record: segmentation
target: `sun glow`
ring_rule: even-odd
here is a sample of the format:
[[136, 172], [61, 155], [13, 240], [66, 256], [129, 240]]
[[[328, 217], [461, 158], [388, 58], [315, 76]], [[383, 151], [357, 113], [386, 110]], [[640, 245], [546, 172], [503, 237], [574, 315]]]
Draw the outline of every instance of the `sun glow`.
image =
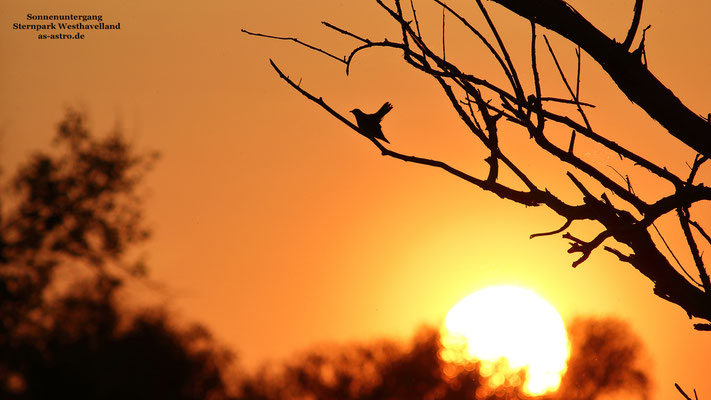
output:
[[527, 394], [535, 396], [556, 390], [560, 384], [561, 376], [565, 371], [569, 348], [566, 331], [560, 315], [549, 303], [532, 291], [512, 286], [497, 286], [483, 289], [468, 296], [455, 305], [447, 314], [442, 330], [443, 360], [456, 363], [461, 362], [481, 361], [480, 370], [483, 375], [488, 377], [490, 385], [497, 386], [504, 384], [507, 376], [517, 376], [517, 371], [525, 370], [527, 376], [522, 388]]

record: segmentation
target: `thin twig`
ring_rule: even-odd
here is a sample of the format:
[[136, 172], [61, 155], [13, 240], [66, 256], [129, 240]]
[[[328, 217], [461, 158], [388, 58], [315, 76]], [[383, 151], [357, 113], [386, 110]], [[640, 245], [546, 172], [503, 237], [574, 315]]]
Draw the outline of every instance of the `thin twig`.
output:
[[471, 116], [472, 120], [476, 126], [478, 130], [482, 130], [482, 128], [476, 116], [472, 106], [473, 101], [471, 100], [469, 92], [465, 92], [466, 100], [464, 103], [468, 106], [470, 116]]
[[580, 80], [581, 74], [581, 53], [579, 45], [575, 50], [577, 61], [577, 66], [576, 87], [575, 94], [576, 104], [580, 104], [579, 100], [580, 98], [580, 84], [581, 78]]
[[696, 222], [692, 220], [689, 220], [689, 224], [696, 228], [699, 233], [704, 237], [709, 244], [711, 244], [711, 236], [709, 236], [701, 226]]
[[678, 384], [679, 383], [675, 383], [675, 386], [676, 388], [682, 395], [686, 400], [692, 400], [682, 389]]
[[536, 47], [536, 25], [535, 20], [530, 20], [531, 28], [531, 57], [532, 71], [534, 79], [535, 95], [536, 103], [531, 105], [535, 110], [538, 121], [537, 122], [537, 128], [540, 130], [544, 130], [545, 118], [540, 111], [542, 107], [542, 93], [536, 57], [537, 52]]
[[698, 287], [702, 287], [701, 283], [697, 282], [685, 269], [673, 252], [669, 245], [662, 235], [660, 231], [654, 223], [651, 223], [651, 225], [655, 230], [672, 257], [680, 268], [689, 279]]
[[481, 0], [476, 0], [478, 6], [481, 12], [495, 37], [510, 71], [514, 82], [514, 91], [522, 102], [525, 98], [522, 87], [513, 63], [510, 57], [505, 45]]
[[711, 294], [711, 281], [707, 273], [697, 245], [690, 228], [690, 216], [688, 208], [684, 207], [680, 207], [677, 211], [682, 230], [687, 241], [688, 246], [693, 258], [698, 271], [701, 282], [706, 293]]
[[349, 36], [358, 40], [365, 43], [370, 43], [371, 41], [365, 38], [359, 36], [351, 32], [336, 26], [328, 22], [322, 20], [322, 24], [327, 27], [336, 31], [344, 35]]
[[529, 238], [532, 239], [538, 237], [554, 235], [560, 233], [569, 228], [573, 221], [572, 219], [567, 219], [565, 223], [560, 228], [553, 231], [548, 232], [531, 234]]
[[295, 83], [278, 68], [274, 61], [269, 59], [271, 65], [282, 79], [289, 83], [293, 88], [300, 92], [304, 96], [318, 104], [332, 115], [348, 126], [352, 129], [362, 134], [370, 139], [375, 142], [377, 142], [377, 139], [372, 139], [366, 135], [362, 133], [360, 129], [354, 124], [330, 107], [324, 102], [322, 98], [317, 98], [305, 90]]
[[251, 32], [244, 29], [241, 29], [242, 32], [249, 35], [267, 38], [273, 39], [282, 40], [292, 41], [297, 43], [308, 48], [326, 55], [336, 60], [345, 64], [346, 62], [345, 60], [334, 55], [324, 50], [304, 42], [294, 37], [284, 37]]
[[346, 75], [349, 75], [352, 62], [355, 55], [361, 51], [364, 50], [376, 47], [384, 47], [400, 49], [404, 49], [404, 46], [399, 44], [387, 41], [381, 42], [374, 42], [368, 41], [367, 43], [354, 49], [348, 56], [345, 61], [346, 67]]
[[571, 87], [565, 75], [549, 42], [546, 36], [547, 35], [543, 35], [545, 42], [552, 57], [562, 79], [565, 85], [576, 104], [579, 112], [586, 126], [590, 130], [592, 130], [591, 126], [584, 111], [579, 103], [579, 99]]
[[708, 156], [702, 156], [701, 154], [697, 154], [695, 157], [693, 164], [690, 169], [691, 169], [689, 176], [686, 181], [688, 185], [691, 185], [699, 169], [704, 162], [708, 160]]
[[413, 16], [415, 23], [418, 36], [422, 37], [421, 33], [419, 23], [417, 16], [416, 10], [415, 9], [413, 0], [410, 0], [410, 3], [413, 14]]
[[445, 8], [443, 6], [442, 11], [442, 59], [446, 61], [446, 52], [445, 33], [445, 16], [446, 16], [445, 12]]
[[501, 57], [501, 56], [491, 44], [471, 23], [445, 3], [440, 0], [432, 0], [436, 3], [443, 7], [454, 16], [478, 38], [495, 58], [505, 74], [511, 85], [515, 91], [516, 86], [516, 82], [506, 63]]
[[629, 193], [635, 194], [634, 190], [631, 183], [630, 179], [628, 175], [623, 175], [612, 166], [608, 164], [608, 167], [612, 169], [616, 174], [626, 182], [628, 189]]
[[624, 49], [629, 50], [632, 44], [635, 35], [638, 29], [639, 24], [642, 10], [643, 0], [636, 0], [634, 7], [634, 13], [631, 25], [629, 29], [625, 39], [622, 45]]
[[595, 108], [595, 105], [589, 103], [581, 102], [577, 102], [574, 100], [565, 99], [553, 97], [541, 97], [541, 101], [545, 101], [552, 102], [570, 104], [576, 105], [578, 104], [585, 107]]

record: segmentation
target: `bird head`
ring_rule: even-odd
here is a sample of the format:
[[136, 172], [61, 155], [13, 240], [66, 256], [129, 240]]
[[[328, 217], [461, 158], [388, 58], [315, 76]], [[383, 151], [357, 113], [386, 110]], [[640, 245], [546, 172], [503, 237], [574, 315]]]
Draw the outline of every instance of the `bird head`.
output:
[[357, 109], [350, 110], [352, 111], [349, 111], [355, 115], [363, 114], [363, 112], [359, 109], [355, 108]]

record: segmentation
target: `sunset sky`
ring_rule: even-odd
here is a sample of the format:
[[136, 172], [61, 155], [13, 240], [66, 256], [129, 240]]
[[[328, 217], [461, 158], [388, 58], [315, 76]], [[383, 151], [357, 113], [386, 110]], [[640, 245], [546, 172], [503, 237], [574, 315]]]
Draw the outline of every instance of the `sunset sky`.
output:
[[[343, 65], [292, 43], [247, 36], [240, 29], [299, 38], [344, 56], [358, 43], [321, 26], [323, 19], [373, 39], [398, 38], [397, 28], [373, 0], [127, 2], [7, 0], [0, 7], [0, 163], [5, 179], [34, 149], [46, 149], [67, 106], [87, 111], [94, 132], [105, 134], [118, 125], [140, 150], [158, 150], [163, 156], [144, 184], [147, 223], [155, 233], [144, 249], [152, 279], [163, 286], [161, 295], [182, 318], [204, 323], [237, 352], [241, 364], [251, 369], [267, 361], [279, 360], [318, 343], [410, 336], [420, 324], [440, 324], [449, 308], [475, 290], [497, 284], [514, 284], [533, 290], [551, 302], [566, 320], [578, 314], [614, 315], [626, 320], [644, 341], [652, 367], [655, 400], [679, 398], [674, 381], [710, 399], [711, 333], [696, 332], [683, 310], [652, 295], [652, 283], [605, 251], [599, 251], [576, 270], [569, 267], [578, 256], [566, 253], [568, 243], [558, 235], [530, 240], [529, 234], [556, 229], [565, 221], [545, 208], [526, 208], [500, 199], [443, 172], [382, 157], [374, 146], [282, 82], [267, 62], [271, 57], [287, 75], [343, 113], [356, 107], [372, 113], [387, 100], [395, 106], [382, 125], [394, 148], [415, 154], [444, 156], [480, 174], [484, 171], [478, 148], [434, 81], [404, 65], [401, 54], [384, 49], [360, 54], [347, 77]], [[670, 1], [647, 0], [640, 25], [648, 26], [646, 46], [649, 69], [693, 110], [705, 116], [711, 109], [710, 2], [690, 0], [673, 9]], [[582, 100], [598, 105], [589, 115], [596, 129], [682, 174], [695, 155], [627, 100], [594, 62], [583, 55]], [[27, 23], [26, 14], [102, 14], [105, 23], [122, 23], [119, 31], [87, 32], [84, 40], [39, 40], [33, 30], [12, 30], [12, 23]], [[625, 39], [634, 1], [577, 1], [570, 3], [609, 36]], [[494, 64], [450, 18], [446, 52], [480, 75], [500, 79]], [[493, 3], [486, 2], [523, 70], [528, 71], [529, 24]], [[527, 149], [513, 149], [533, 176], [572, 199], [578, 195], [561, 170], [525, 157]], [[636, 192], [654, 194], [659, 186], [609, 154], [591, 152], [591, 159], [637, 177]], [[441, 43], [441, 9], [421, 0], [414, 2], [423, 17], [423, 34]], [[562, 97], [566, 94], [548, 54], [540, 52], [544, 88]], [[576, 72], [573, 46], [549, 34], [567, 73]], [[671, 220], [658, 223], [673, 247], [680, 236]], [[474, 16], [473, 1], [455, 0], [447, 3]], [[711, 223], [711, 209], [698, 210], [700, 220]], [[596, 233], [588, 226], [576, 231], [586, 238]], [[529, 145], [526, 134], [519, 134], [521, 145]]]

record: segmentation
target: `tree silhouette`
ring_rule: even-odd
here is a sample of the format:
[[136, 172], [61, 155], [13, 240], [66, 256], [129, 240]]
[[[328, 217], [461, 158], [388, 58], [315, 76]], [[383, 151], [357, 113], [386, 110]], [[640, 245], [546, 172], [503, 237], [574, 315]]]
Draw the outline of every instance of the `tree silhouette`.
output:
[[643, 347], [639, 339], [623, 321], [610, 318], [576, 318], [569, 324], [568, 331], [571, 342], [571, 356], [568, 363], [566, 374], [557, 393], [557, 398], [569, 400], [597, 399], [616, 392], [625, 392], [627, 398], [648, 399], [649, 380], [642, 356]]
[[207, 330], [197, 325], [186, 328], [177, 328], [161, 310], [127, 313], [116, 301], [117, 291], [128, 278], [144, 276], [145, 266], [126, 261], [127, 251], [148, 237], [148, 230], [142, 225], [140, 197], [136, 188], [157, 155], [137, 153], [117, 131], [104, 138], [96, 138], [89, 132], [83, 113], [69, 111], [58, 127], [56, 139], [57, 152], [36, 154], [20, 168], [0, 197], [0, 378], [0, 397], [4, 399], [227, 399], [229, 390], [225, 377], [230, 361], [230, 354], [216, 345]]
[[[468, 399], [529, 399], [521, 390], [526, 371], [513, 375], [506, 384], [498, 387], [491, 386], [488, 378], [482, 376], [478, 363], [446, 363], [440, 356], [442, 349], [437, 329], [428, 327], [420, 330], [408, 346], [392, 341], [384, 340], [367, 345], [356, 344], [318, 349], [306, 353], [279, 369], [264, 370], [242, 380], [239, 400], [306, 399], [342, 400], [413, 399], [463, 400]], [[623, 322], [613, 319], [578, 318], [570, 326], [572, 351], [568, 370], [562, 380], [560, 390], [542, 397], [548, 400], [564, 399], [568, 400], [585, 399], [592, 400], [620, 392], [646, 399], [648, 388], [648, 377], [639, 357], [642, 348], [638, 338]]]
[[[120, 284], [122, 269], [130, 268], [130, 272], [140, 272], [140, 266], [127, 266], [122, 258], [129, 246], [142, 242], [148, 237], [148, 231], [141, 223], [141, 211], [135, 188], [156, 155], [135, 155], [131, 148], [117, 132], [103, 139], [93, 138], [87, 128], [83, 114], [69, 110], [64, 120], [59, 124], [55, 143], [60, 149], [60, 154], [36, 153], [26, 165], [21, 166], [11, 182], [9, 199], [4, 199], [0, 223], [0, 295], [2, 299], [3, 328], [1, 332], [11, 335], [21, 327], [38, 323], [38, 318], [29, 317], [44, 305], [46, 292], [53, 280], [55, 271], [62, 266], [71, 265], [75, 270], [85, 265], [104, 278]], [[0, 333], [0, 343], [5, 344], [7, 337]]]
[[[699, 170], [711, 155], [711, 123], [690, 110], [649, 71], [644, 50], [645, 33], [634, 50], [632, 45], [639, 30], [643, 1], [635, 0], [631, 26], [624, 40], [618, 41], [605, 35], [563, 0], [491, 0], [530, 21], [530, 63], [517, 66], [482, 0], [474, 0], [484, 22], [484, 27], [477, 27], [461, 13], [441, 0], [429, 0], [442, 8], [442, 34], [425, 37], [420, 30], [420, 20], [412, 0], [404, 7], [400, 0], [388, 5], [381, 0], [376, 1], [400, 32], [399, 37], [376, 40], [326, 22], [325, 27], [357, 43], [348, 56], [341, 57], [295, 38], [244, 32], [253, 35], [296, 42], [342, 63], [347, 75], [357, 55], [374, 48], [388, 49], [401, 53], [406, 64], [437, 82], [456, 113], [479, 145], [483, 155], [479, 170], [473, 174], [442, 160], [401, 153], [395, 149], [397, 144], [386, 145], [372, 138], [341, 113], [291, 79], [271, 60], [271, 65], [282, 79], [307, 98], [315, 102], [347, 126], [367, 137], [384, 156], [441, 169], [501, 198], [527, 206], [545, 206], [565, 219], [561, 227], [550, 232], [534, 234], [530, 237], [560, 234], [571, 243], [568, 252], [581, 255], [572, 265], [580, 265], [597, 249], [602, 248], [637, 270], [654, 284], [654, 294], [681, 307], [688, 315], [705, 321], [694, 325], [698, 330], [711, 330], [711, 283], [701, 254], [711, 243], [711, 237], [694, 214], [711, 200], [711, 189], [698, 180]], [[593, 128], [585, 110], [593, 106], [582, 101], [580, 94], [580, 70], [581, 50], [585, 52], [606, 71], [622, 92], [672, 135], [699, 154], [690, 161], [688, 175], [677, 175], [671, 166], [656, 163], [647, 156], [617, 143]], [[445, 16], [455, 21], [480, 43], [505, 78], [503, 83], [470, 73], [447, 57]], [[566, 76], [548, 39], [544, 35], [545, 49], [550, 55], [567, 90], [567, 99], [550, 96], [539, 73], [539, 25], [557, 33], [577, 46], [578, 69], [576, 78], [571, 79]], [[521, 145], [531, 142], [558, 166], [547, 178], [564, 173], [569, 181], [568, 189], [552, 190], [549, 182], [532, 175], [531, 165], [503, 145], [518, 132], [525, 132], [515, 143]], [[665, 215], [677, 219], [695, 269], [693, 273], [653, 239], [657, 221]], [[643, 195], [635, 192], [632, 180], [588, 154], [604, 151], [629, 162], [642, 175], [655, 181], [656, 193]], [[572, 226], [580, 226], [583, 221], [596, 221], [602, 228], [589, 240], [569, 231]], [[531, 83], [528, 88], [522, 83], [524, 70], [528, 71]], [[569, 188], [575, 190], [577, 200], [568, 199]]]
[[215, 344], [208, 331], [196, 324], [186, 329], [177, 328], [161, 310], [133, 314], [124, 312], [105, 289], [92, 284], [82, 283], [66, 295], [48, 305], [45, 312], [52, 317], [45, 320], [42, 331], [15, 336], [10, 360], [2, 360], [4, 366], [11, 365], [14, 369], [3, 393], [3, 399], [47, 399], [51, 398], [84, 399], [175, 399], [191, 400], [231, 398], [228, 377], [231, 354]]
[[[439, 356], [441, 348], [437, 329], [427, 327], [420, 330], [408, 347], [394, 340], [382, 340], [374, 343], [337, 346], [307, 352], [299, 358], [277, 370], [264, 370], [254, 376], [242, 380], [240, 400], [303, 399], [345, 400], [408, 399], [444, 399], [448, 400], [471, 399], [477, 393], [486, 393], [485, 398], [496, 398], [492, 390], [482, 391], [487, 380], [478, 373], [478, 364], [446, 366]], [[499, 395], [507, 394], [506, 398], [518, 398], [519, 387], [499, 390]]]

